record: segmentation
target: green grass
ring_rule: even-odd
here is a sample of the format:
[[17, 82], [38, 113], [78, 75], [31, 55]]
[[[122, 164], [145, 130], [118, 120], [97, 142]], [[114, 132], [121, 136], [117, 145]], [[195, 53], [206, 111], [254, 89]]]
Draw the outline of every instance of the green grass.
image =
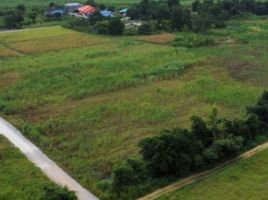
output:
[[267, 190], [265, 188], [267, 187], [268, 169], [268, 150], [263, 151], [252, 158], [242, 161], [229, 167], [224, 168], [204, 179], [195, 183], [178, 190], [170, 193], [159, 198], [156, 200], [176, 200], [180, 199], [187, 200], [205, 200], [209, 199], [214, 200], [221, 200], [225, 199], [232, 200], [242, 200], [246, 199], [257, 200], [261, 200], [266, 198], [268, 194]]
[[[15, 52], [15, 55], [4, 55], [0, 60], [0, 105], [1, 113], [24, 131], [25, 135], [31, 139], [53, 159], [84, 185], [104, 200], [109, 195], [96, 186], [99, 181], [110, 178], [112, 168], [126, 158], [138, 155], [137, 143], [143, 138], [157, 134], [162, 129], [171, 128], [179, 126], [185, 127], [189, 126], [189, 118], [193, 115], [208, 116], [213, 106], [217, 106], [221, 114], [232, 118], [243, 116], [245, 107], [254, 104], [263, 90], [267, 88], [268, 72], [267, 61], [267, 21], [257, 18], [246, 21], [234, 21], [229, 24], [230, 28], [211, 32], [210, 35], [220, 42], [212, 46], [196, 48], [175, 48], [168, 44], [158, 44], [143, 42], [137, 37], [107, 37], [83, 34], [58, 27], [52, 27], [21, 32], [0, 34], [0, 42], [5, 49]], [[254, 28], [254, 32], [248, 31]]]
[[0, 170], [0, 199], [3, 200], [36, 200], [40, 198], [43, 192], [43, 187], [45, 186], [52, 185], [42, 173], [35, 167], [23, 156], [21, 154], [17, 149], [12, 146], [0, 135], [0, 161], [1, 165]]

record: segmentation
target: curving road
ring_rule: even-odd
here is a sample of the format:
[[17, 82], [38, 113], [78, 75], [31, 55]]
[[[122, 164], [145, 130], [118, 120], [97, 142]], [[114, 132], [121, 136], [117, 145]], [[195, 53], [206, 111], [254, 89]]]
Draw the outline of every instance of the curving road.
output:
[[51, 180], [57, 184], [62, 186], [66, 186], [70, 191], [75, 191], [77, 195], [79, 200], [100, 200], [84, 188], [65, 172], [54, 162], [47, 157], [42, 151], [27, 139], [13, 126], [4, 119], [0, 117], [0, 135], [3, 135], [5, 137], [15, 146], [32, 162], [38, 167], [39, 167], [44, 174]]

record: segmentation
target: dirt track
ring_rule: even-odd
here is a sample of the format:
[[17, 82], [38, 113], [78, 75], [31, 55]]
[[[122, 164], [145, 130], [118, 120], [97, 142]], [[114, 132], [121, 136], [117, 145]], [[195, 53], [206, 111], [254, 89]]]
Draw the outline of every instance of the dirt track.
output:
[[222, 168], [228, 165], [233, 164], [241, 160], [247, 159], [268, 148], [268, 142], [267, 142], [252, 149], [244, 153], [239, 156], [220, 165], [210, 170], [207, 170], [205, 171], [180, 180], [172, 184], [157, 190], [154, 192], [147, 195], [143, 197], [138, 199], [139, 200], [152, 200], [157, 198], [163, 195], [181, 188], [197, 181], [205, 177]]

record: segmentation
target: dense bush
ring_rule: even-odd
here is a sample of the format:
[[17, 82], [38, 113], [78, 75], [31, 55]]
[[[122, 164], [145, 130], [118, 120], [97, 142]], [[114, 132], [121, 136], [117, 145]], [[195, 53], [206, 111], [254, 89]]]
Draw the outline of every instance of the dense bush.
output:
[[122, 35], [124, 31], [125, 26], [123, 22], [119, 19], [121, 18], [111, 18], [108, 24], [108, 29], [110, 34], [113, 35]]
[[142, 183], [147, 178], [147, 174], [146, 169], [144, 163], [138, 160], [132, 159], [128, 159], [126, 163], [124, 163], [118, 167], [114, 169], [114, 181], [112, 185], [112, 189], [115, 191], [121, 191], [128, 187], [129, 186]]
[[22, 23], [24, 20], [23, 14], [22, 16], [21, 14], [14, 12], [12, 12], [8, 14], [4, 17], [5, 27], [8, 28], [21, 28], [22, 24]]
[[54, 187], [48, 186], [49, 187], [44, 187], [44, 192], [40, 200], [77, 200], [77, 198], [74, 192], [69, 191], [67, 188]]
[[107, 21], [100, 21], [96, 23], [93, 28], [94, 32], [98, 34], [102, 34], [106, 35], [104, 34], [109, 34], [109, 30], [108, 28], [109, 22]]
[[186, 175], [190, 173], [190, 169], [197, 168], [196, 163], [194, 158], [200, 156], [199, 154], [203, 147], [201, 141], [197, 139], [195, 135], [188, 131], [183, 129], [175, 129], [170, 131], [164, 131], [160, 136], [146, 139], [141, 141], [140, 145], [142, 149], [141, 153], [145, 162], [147, 162], [149, 169], [151, 169], [153, 176], [158, 177], [169, 176], [171, 175], [182, 176]]

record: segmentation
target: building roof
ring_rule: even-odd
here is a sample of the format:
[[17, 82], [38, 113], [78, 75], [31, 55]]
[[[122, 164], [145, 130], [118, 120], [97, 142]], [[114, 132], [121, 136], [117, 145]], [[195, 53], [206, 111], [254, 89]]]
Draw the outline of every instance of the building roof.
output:
[[103, 10], [99, 12], [101, 13], [101, 15], [105, 17], [109, 17], [113, 16], [113, 13], [111, 11], [107, 10]]
[[78, 3], [65, 3], [67, 4], [63, 4], [67, 7], [80, 7], [78, 6], [82, 7], [82, 4]]
[[78, 9], [80, 13], [90, 15], [88, 14], [92, 14], [95, 13], [97, 9], [89, 5], [86, 5]]
[[119, 10], [119, 13], [126, 13], [128, 10], [128, 8], [124, 8], [124, 9]]

